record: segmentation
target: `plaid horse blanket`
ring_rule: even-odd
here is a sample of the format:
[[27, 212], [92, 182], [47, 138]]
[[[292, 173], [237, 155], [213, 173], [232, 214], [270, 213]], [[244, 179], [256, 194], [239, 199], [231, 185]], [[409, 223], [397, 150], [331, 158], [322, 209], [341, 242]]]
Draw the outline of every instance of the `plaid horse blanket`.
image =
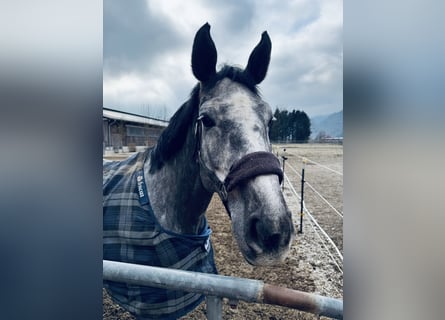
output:
[[[136, 154], [123, 161], [104, 162], [103, 189], [103, 259], [138, 264], [171, 268], [208, 273], [217, 273], [213, 257], [213, 250], [210, 240], [211, 230], [206, 222], [202, 231], [197, 235], [183, 235], [174, 233], [164, 229], [158, 222], [151, 207], [147, 192], [145, 179], [143, 173], [143, 165], [149, 150]], [[130, 285], [109, 281], [104, 281], [104, 286], [114, 301], [133, 314], [139, 319], [174, 319], [182, 316], [194, 309], [205, 298], [199, 294], [135, 285]]]

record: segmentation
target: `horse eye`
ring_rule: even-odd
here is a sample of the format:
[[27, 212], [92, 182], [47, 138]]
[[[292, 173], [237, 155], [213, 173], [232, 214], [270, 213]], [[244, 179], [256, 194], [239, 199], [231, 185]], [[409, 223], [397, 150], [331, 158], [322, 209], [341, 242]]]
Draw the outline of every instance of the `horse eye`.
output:
[[216, 122], [207, 115], [202, 115], [200, 118], [200, 119], [205, 127], [208, 128], [215, 126]]

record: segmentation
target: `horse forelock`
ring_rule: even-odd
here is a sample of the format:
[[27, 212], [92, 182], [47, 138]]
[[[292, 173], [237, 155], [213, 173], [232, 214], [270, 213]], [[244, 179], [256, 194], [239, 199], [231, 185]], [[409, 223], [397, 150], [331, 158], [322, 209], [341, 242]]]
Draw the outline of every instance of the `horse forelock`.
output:
[[239, 68], [234, 66], [224, 65], [219, 72], [216, 73], [215, 76], [210, 79], [204, 85], [204, 89], [210, 89], [214, 87], [218, 82], [225, 78], [227, 78], [233, 81], [243, 85], [255, 94], [258, 95], [258, 89], [256, 84], [254, 80], [250, 74]]

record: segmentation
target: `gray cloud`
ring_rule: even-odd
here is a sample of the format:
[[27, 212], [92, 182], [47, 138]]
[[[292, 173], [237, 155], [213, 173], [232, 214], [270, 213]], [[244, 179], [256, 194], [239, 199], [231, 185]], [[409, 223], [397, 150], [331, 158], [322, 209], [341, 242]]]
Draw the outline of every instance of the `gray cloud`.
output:
[[150, 62], [162, 55], [167, 51], [177, 50], [184, 46], [185, 42], [174, 30], [170, 24], [163, 21], [161, 17], [154, 15], [147, 5], [146, 1], [142, 0], [132, 0], [131, 2], [119, 0], [108, 0], [104, 2], [104, 51], [104, 70], [111, 73], [111, 77], [115, 73], [122, 73], [141, 70], [149, 68]]
[[273, 108], [300, 109], [311, 115], [324, 114], [343, 109], [342, 85], [343, 51], [342, 44], [342, 2], [330, 0], [318, 1], [274, 1], [228, 0], [186, 2], [178, 0], [161, 1], [149, 0], [128, 1], [106, 0], [104, 4], [104, 106], [140, 113], [142, 105], [150, 105], [150, 110], [167, 108], [168, 117], [187, 99], [190, 91], [196, 82], [190, 70], [190, 56], [194, 34], [201, 25], [208, 21], [212, 25], [211, 33], [218, 50], [218, 65], [225, 63], [245, 66], [250, 52], [260, 39], [261, 34], [265, 29], [269, 32], [273, 44], [271, 64], [268, 75], [260, 87], [263, 96]]

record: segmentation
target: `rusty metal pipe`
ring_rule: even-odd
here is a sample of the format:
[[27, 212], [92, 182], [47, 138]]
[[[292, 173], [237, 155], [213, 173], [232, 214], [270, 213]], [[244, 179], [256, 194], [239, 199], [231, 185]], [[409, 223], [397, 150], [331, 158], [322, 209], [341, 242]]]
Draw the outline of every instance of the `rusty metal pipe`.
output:
[[103, 263], [103, 279], [112, 281], [178, 290], [182, 290], [190, 292], [196, 292], [210, 296], [217, 297], [225, 297], [230, 299], [283, 306], [337, 319], [343, 319], [343, 302], [340, 300], [267, 284], [265, 285], [263, 281], [195, 272], [131, 264], [104, 260]]
[[276, 286], [268, 284], [265, 284], [263, 290], [263, 303], [267, 304], [284, 306], [319, 315], [339, 319], [343, 319], [343, 302], [340, 300], [304, 292]]

